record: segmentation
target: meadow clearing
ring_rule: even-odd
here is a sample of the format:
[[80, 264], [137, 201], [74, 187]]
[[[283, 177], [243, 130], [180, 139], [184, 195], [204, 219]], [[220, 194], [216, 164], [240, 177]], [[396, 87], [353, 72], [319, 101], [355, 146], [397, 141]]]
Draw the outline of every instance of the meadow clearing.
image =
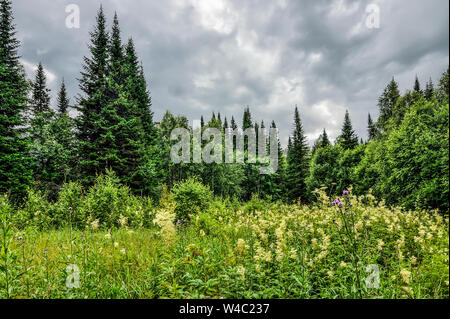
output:
[[436, 212], [410, 212], [399, 209], [390, 209], [370, 195], [357, 197], [347, 192], [338, 199], [327, 197], [324, 190], [316, 192], [319, 201], [308, 206], [273, 203], [256, 198], [245, 204], [235, 201], [216, 198], [201, 211], [187, 216], [179, 207], [200, 207], [202, 198], [183, 202], [183, 196], [166, 191], [158, 205], [131, 195], [126, 187], [116, 185], [106, 175], [84, 195], [76, 194], [82, 190], [75, 184], [67, 184], [61, 191], [59, 201], [50, 204], [38, 193], [30, 192], [27, 203], [20, 211], [14, 212], [4, 196], [1, 200], [1, 252], [0, 269], [2, 298], [301, 298], [449, 298], [449, 233], [448, 218]]

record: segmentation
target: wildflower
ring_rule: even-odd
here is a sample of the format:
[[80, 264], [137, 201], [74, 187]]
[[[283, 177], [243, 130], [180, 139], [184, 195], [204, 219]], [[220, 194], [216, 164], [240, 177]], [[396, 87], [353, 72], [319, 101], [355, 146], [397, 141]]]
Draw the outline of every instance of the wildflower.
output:
[[24, 237], [20, 236], [19, 235], [18, 240], [23, 240], [23, 238]]
[[349, 193], [349, 191], [348, 190], [344, 190], [343, 193], [343, 195], [348, 195]]
[[112, 234], [108, 233], [106, 234], [105, 234], [104, 238], [107, 239], [111, 239], [111, 235]]
[[128, 223], [128, 218], [122, 215], [120, 215], [119, 219], [119, 223], [121, 227], [125, 227]]
[[119, 245], [118, 241], [117, 243], [116, 241], [114, 244], [114, 247], [118, 247]]
[[346, 264], [343, 260], [340, 264], [340, 267], [344, 268], [347, 267], [347, 262]]
[[407, 287], [405, 286], [400, 288], [402, 289], [402, 290], [409, 294], [413, 293], [412, 292], [412, 291], [411, 287]]
[[418, 259], [414, 256], [413, 255], [410, 259], [410, 260], [412, 264], [416, 264], [417, 260]]
[[176, 230], [175, 226], [173, 222], [175, 218], [175, 214], [173, 209], [167, 210], [168, 209], [163, 209], [158, 211], [155, 218], [153, 222], [160, 227], [160, 234], [162, 238], [166, 241], [166, 243], [170, 245], [174, 243], [176, 239]]
[[237, 273], [241, 276], [241, 280], [244, 281], [245, 281], [245, 274], [246, 270], [245, 267], [241, 266], [238, 266], [237, 271]]
[[246, 251], [250, 248], [249, 247], [244, 239], [239, 238], [237, 242], [236, 248], [237, 252], [241, 255], [245, 255]]
[[377, 249], [378, 251], [382, 251], [383, 247], [385, 244], [383, 240], [382, 239], [378, 239]]
[[126, 253], [126, 249], [124, 248], [120, 250], [121, 253], [125, 255]]
[[99, 226], [99, 219], [97, 219], [91, 222], [91, 226], [94, 231], [98, 230]]
[[334, 276], [334, 272], [331, 270], [330, 269], [327, 273], [329, 277], [333, 277]]
[[74, 209], [71, 207], [69, 207], [68, 210], [71, 211]]
[[202, 228], [200, 231], [200, 235], [203, 236], [207, 235], [206, 234]]
[[403, 269], [400, 271], [400, 275], [403, 281], [407, 284], [411, 283], [410, 282], [411, 272], [405, 269]]
[[297, 250], [293, 248], [294, 249], [291, 249], [289, 253], [289, 257], [294, 260], [297, 259]]

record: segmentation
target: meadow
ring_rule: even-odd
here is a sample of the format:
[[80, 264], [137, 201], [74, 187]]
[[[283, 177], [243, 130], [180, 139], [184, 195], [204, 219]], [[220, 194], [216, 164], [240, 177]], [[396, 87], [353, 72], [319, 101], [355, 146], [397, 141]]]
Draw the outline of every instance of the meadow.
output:
[[30, 191], [25, 205], [18, 209], [12, 208], [5, 196], [0, 199], [1, 225], [0, 298], [281, 298], [449, 298], [449, 219], [440, 213], [431, 211], [406, 211], [399, 208], [389, 208], [370, 195], [356, 197], [348, 190], [340, 198], [328, 197], [325, 189], [316, 191], [317, 201], [310, 205], [288, 205], [255, 198], [245, 204], [235, 200], [209, 197], [207, 188], [194, 179], [181, 183], [170, 192], [165, 189], [159, 203], [132, 195], [127, 187], [121, 186], [113, 176], [106, 175], [99, 178], [96, 184], [85, 192], [79, 185], [71, 183], [64, 186], [56, 202], [48, 202], [42, 194]]

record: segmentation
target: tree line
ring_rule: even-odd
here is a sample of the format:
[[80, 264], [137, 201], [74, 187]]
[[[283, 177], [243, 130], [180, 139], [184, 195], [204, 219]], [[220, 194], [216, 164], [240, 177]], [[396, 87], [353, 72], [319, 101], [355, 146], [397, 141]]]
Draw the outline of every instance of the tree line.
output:
[[[328, 194], [337, 194], [350, 187], [358, 194], [370, 192], [390, 205], [401, 205], [407, 208], [435, 208], [448, 211], [448, 117], [449, 69], [445, 71], [437, 86], [430, 80], [423, 90], [416, 76], [413, 89], [401, 94], [394, 78], [388, 85], [378, 100], [379, 116], [376, 121], [368, 114], [368, 140], [364, 141], [357, 136], [352, 126], [349, 111], [345, 114], [341, 133], [335, 142], [330, 140], [325, 129], [313, 146], [309, 147], [302, 123], [299, 108], [295, 108], [292, 133], [285, 150], [278, 141], [279, 169], [272, 175], [260, 175], [259, 170], [261, 163], [227, 164], [175, 164], [170, 159], [170, 151], [175, 142], [170, 140], [171, 131], [176, 128], [192, 129], [186, 116], [176, 116], [167, 111], [159, 123], [154, 123], [151, 99], [143, 69], [131, 37], [123, 44], [117, 13], [109, 31], [104, 11], [100, 7], [93, 30], [90, 34], [89, 55], [84, 57], [79, 84], [81, 93], [71, 104], [63, 78], [57, 97], [56, 105], [52, 105], [43, 64], [39, 63], [35, 77], [32, 81], [27, 80], [18, 56], [19, 42], [16, 36], [10, 0], [0, 0], [0, 194], [6, 193], [19, 203], [30, 187], [43, 191], [52, 199], [56, 198], [60, 188], [65, 182], [76, 181], [91, 186], [97, 176], [110, 169], [137, 194], [157, 198], [164, 186], [171, 187], [180, 181], [192, 177], [197, 178], [219, 196], [248, 200], [254, 195], [279, 201], [312, 203], [315, 189], [326, 187]], [[201, 116], [201, 129], [217, 128], [224, 132], [227, 128], [238, 129], [238, 124], [234, 116], [229, 120], [213, 113], [208, 122]], [[244, 110], [241, 126], [242, 131], [254, 127], [256, 134], [267, 124], [253, 121], [249, 107]], [[69, 115], [70, 108], [77, 110], [75, 118]], [[276, 128], [276, 123], [272, 121], [269, 128]]]

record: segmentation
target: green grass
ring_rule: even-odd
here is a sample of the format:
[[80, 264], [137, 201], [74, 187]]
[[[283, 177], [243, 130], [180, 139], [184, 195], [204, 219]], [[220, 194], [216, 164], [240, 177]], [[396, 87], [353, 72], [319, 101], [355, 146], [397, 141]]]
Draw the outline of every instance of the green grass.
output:
[[[39, 230], [33, 227], [20, 230], [11, 226], [3, 217], [2, 245], [0, 297], [7, 298], [299, 298], [449, 298], [449, 246], [448, 219], [431, 212], [403, 212], [398, 209], [389, 209], [380, 204], [366, 204], [371, 198], [345, 198], [343, 209], [329, 206], [329, 199], [323, 198], [323, 204], [308, 207], [294, 205], [268, 204], [260, 211], [252, 211], [247, 205], [236, 209], [224, 207], [211, 209], [192, 217], [191, 222], [181, 226], [171, 221], [175, 214], [169, 206], [154, 210], [159, 225], [131, 229], [125, 223], [122, 228], [94, 230], [91, 224], [81, 230], [73, 230], [70, 226], [57, 230]], [[377, 265], [380, 270], [379, 278], [380, 285], [376, 290], [366, 286], [366, 278], [371, 274], [365, 270], [369, 265]], [[76, 265], [80, 272], [79, 288], [69, 288], [73, 274], [67, 272], [68, 265]]]

